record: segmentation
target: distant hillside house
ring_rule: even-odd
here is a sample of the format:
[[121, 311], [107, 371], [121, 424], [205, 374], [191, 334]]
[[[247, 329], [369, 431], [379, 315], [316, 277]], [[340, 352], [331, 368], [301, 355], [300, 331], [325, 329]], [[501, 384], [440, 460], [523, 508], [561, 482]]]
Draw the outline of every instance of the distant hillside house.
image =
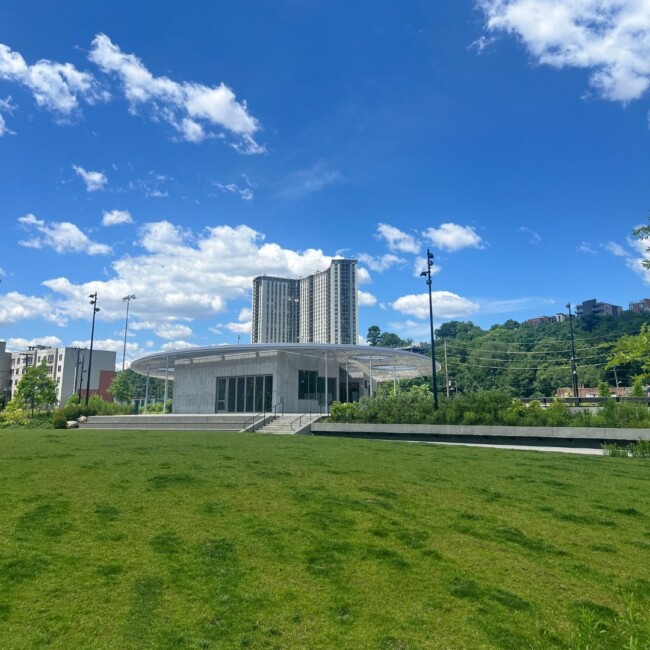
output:
[[578, 318], [590, 316], [609, 316], [620, 317], [623, 311], [621, 306], [612, 305], [608, 303], [600, 302], [595, 299], [587, 300], [576, 306], [576, 314]]

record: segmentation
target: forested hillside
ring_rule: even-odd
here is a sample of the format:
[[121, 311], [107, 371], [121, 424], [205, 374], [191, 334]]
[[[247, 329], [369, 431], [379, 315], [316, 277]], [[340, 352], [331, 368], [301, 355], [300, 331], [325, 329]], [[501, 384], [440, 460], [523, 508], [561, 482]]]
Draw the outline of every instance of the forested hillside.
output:
[[[519, 397], [553, 395], [558, 387], [571, 387], [571, 351], [569, 322], [534, 325], [509, 320], [501, 325], [494, 325], [487, 331], [468, 322], [451, 321], [436, 329], [436, 357], [442, 366], [438, 383], [441, 390], [445, 390], [447, 373], [452, 391], [469, 392], [480, 389], [504, 389]], [[624, 334], [638, 334], [643, 323], [650, 322], [650, 314], [638, 314], [625, 311], [620, 318], [608, 317], [594, 317], [574, 318], [575, 347], [579, 382], [580, 386], [596, 387], [603, 380], [615, 387], [617, 376], [620, 386], [630, 386], [634, 375], [641, 371], [637, 363], [606, 370], [605, 366], [614, 343]]]

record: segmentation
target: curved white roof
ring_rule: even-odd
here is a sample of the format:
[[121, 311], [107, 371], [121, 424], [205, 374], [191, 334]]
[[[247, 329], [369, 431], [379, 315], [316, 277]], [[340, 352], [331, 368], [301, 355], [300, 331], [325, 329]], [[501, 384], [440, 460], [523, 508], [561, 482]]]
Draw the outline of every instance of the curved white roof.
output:
[[[401, 379], [420, 377], [431, 375], [432, 366], [430, 357], [402, 350], [374, 346], [325, 344], [282, 343], [278, 344], [257, 344], [223, 345], [189, 348], [152, 354], [132, 362], [131, 369], [140, 374], [164, 379], [167, 370], [168, 377], [173, 379], [173, 371], [176, 363], [224, 362], [236, 358], [274, 355], [278, 352], [325, 359], [326, 354], [329, 362], [337, 362], [341, 365], [348, 364], [349, 371], [355, 368], [371, 375], [375, 381], [391, 381], [396, 378]], [[440, 364], [436, 362], [436, 370], [440, 371]]]

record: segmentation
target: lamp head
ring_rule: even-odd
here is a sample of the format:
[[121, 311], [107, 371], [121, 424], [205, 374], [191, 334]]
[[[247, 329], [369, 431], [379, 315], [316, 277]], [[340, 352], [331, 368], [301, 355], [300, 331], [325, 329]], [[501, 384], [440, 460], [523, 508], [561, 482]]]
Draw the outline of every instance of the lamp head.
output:
[[424, 277], [428, 275], [428, 272], [427, 271], [423, 271], [420, 273], [420, 277]]

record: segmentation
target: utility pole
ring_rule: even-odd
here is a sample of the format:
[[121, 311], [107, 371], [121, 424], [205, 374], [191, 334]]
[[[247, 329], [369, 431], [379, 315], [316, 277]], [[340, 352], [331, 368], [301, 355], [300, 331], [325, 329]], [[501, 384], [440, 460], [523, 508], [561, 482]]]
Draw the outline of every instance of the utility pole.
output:
[[447, 342], [445, 338], [444, 343], [444, 359], [445, 365], [446, 387], [446, 395], [448, 399], [450, 396], [450, 384], [448, 370], [447, 346]]
[[579, 398], [579, 389], [574, 341], [573, 318], [571, 310], [571, 304], [567, 303], [566, 307], [568, 308], [569, 312], [570, 333], [571, 345], [571, 354], [572, 376], [572, 385], [574, 398]]

